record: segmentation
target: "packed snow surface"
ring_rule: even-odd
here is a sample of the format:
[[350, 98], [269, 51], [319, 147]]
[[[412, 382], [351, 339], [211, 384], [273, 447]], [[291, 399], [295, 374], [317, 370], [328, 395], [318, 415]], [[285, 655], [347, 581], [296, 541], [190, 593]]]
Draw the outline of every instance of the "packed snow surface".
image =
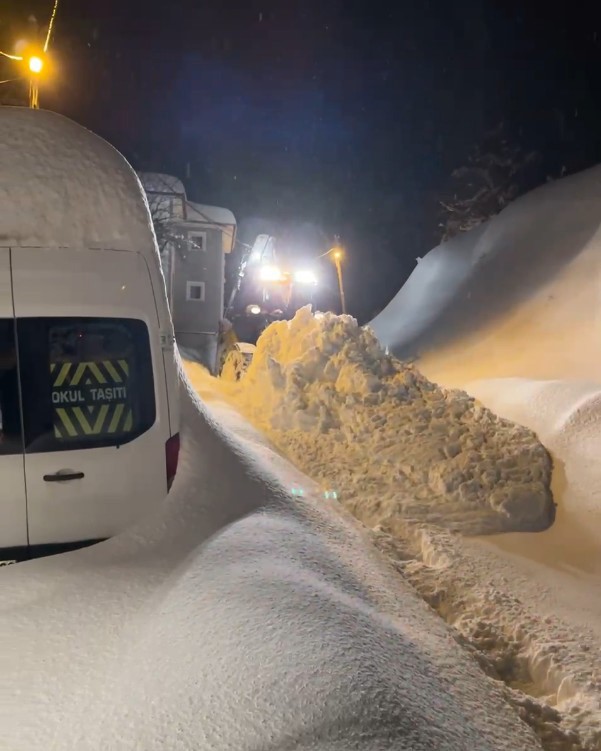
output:
[[157, 254], [151, 221], [143, 191], [135, 172], [121, 155], [106, 142], [91, 132], [62, 116], [48, 111], [9, 107], [1, 107], [0, 115], [0, 245], [48, 248], [94, 248], [137, 251], [149, 254]]
[[[7, 751], [135, 751], [178, 749], [240, 751], [262, 749], [453, 751], [533, 751], [542, 748], [535, 736], [505, 701], [503, 686], [484, 676], [477, 664], [452, 638], [448, 629], [401, 580], [337, 505], [320, 499], [317, 488], [270, 450], [250, 426], [240, 425], [235, 439], [224, 425], [235, 419], [222, 412], [220, 426], [186, 392], [184, 399], [182, 464], [168, 500], [137, 527], [108, 542], [78, 552], [0, 569], [0, 627], [3, 689], [0, 704], [0, 748]], [[293, 497], [286, 489], [292, 484], [306, 487], [306, 498]]]
[[432, 522], [468, 534], [547, 528], [552, 521], [553, 505], [550, 491], [551, 461], [533, 432], [499, 418], [462, 392], [443, 390], [427, 380], [415, 368], [386, 355], [371, 332], [358, 326], [352, 317], [312, 313], [309, 307], [299, 310], [293, 320], [274, 323], [260, 337], [252, 363], [239, 385], [230, 387], [237, 403], [255, 424], [261, 427], [287, 456], [321, 482], [325, 492], [334, 492], [349, 510], [369, 526], [392, 524], [401, 519]]

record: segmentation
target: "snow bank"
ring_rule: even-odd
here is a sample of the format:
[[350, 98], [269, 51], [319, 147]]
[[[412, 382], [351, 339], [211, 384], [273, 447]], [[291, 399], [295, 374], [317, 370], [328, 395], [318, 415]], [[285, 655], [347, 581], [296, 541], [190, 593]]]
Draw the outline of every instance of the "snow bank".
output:
[[325, 493], [335, 493], [350, 511], [369, 526], [392, 525], [400, 518], [436, 523], [467, 534], [543, 529], [551, 523], [553, 511], [550, 489], [551, 461], [533, 432], [498, 418], [464, 393], [444, 391], [428, 381], [412, 367], [385, 355], [371, 331], [359, 328], [353, 318], [326, 314], [313, 317], [309, 308], [304, 308], [290, 321], [273, 323], [261, 337], [252, 363], [234, 397], [254, 423], [264, 429], [279, 448], [300, 467], [322, 484]]
[[268, 471], [269, 448], [256, 451], [253, 440], [235, 439], [185, 396], [182, 465], [169, 498], [159, 513], [131, 531], [104, 544], [70, 554], [0, 569], [0, 638], [3, 644], [0, 748], [12, 751], [65, 751], [194, 749], [198, 751], [269, 749], [442, 751], [534, 751], [542, 747], [504, 700], [502, 691], [453, 640], [448, 630], [390, 569], [355, 525], [341, 516], [338, 508], [313, 496], [302, 499], [291, 496], [284, 487], [311, 482], [270, 454], [279, 477]]
[[149, 254], [158, 254], [145, 196], [135, 173], [120, 153], [98, 136], [64, 117], [47, 111], [8, 107], [1, 107], [0, 115], [0, 245], [49, 248], [100, 248], [118, 250], [134, 250]]
[[[500, 415], [535, 430], [545, 445], [560, 462], [563, 488], [562, 507], [567, 513], [580, 515], [582, 521], [591, 521], [591, 515], [598, 516], [601, 522], [601, 403], [601, 384], [576, 381], [536, 381], [515, 378], [471, 382], [465, 387], [475, 396], [487, 404]], [[601, 523], [596, 532], [601, 533]]]
[[384, 312], [371, 323], [381, 342], [401, 354], [418, 356], [417, 367], [442, 386], [463, 388], [492, 410], [535, 431], [554, 457], [553, 490], [558, 507], [555, 525], [541, 534], [509, 534], [450, 545], [430, 535], [410, 580], [427, 599], [432, 596], [442, 615], [479, 648], [485, 640], [500, 661], [527, 672], [524, 689], [564, 711], [564, 724], [578, 733], [583, 743], [572, 748], [601, 749], [601, 579], [601, 441], [601, 311], [601, 166], [545, 186], [519, 199], [491, 221], [427, 255]]
[[601, 309], [598, 296], [601, 285], [601, 166], [549, 184], [515, 201], [491, 221], [429, 252], [384, 311], [370, 323], [381, 343], [402, 357], [419, 356], [420, 368], [430, 378], [447, 386], [463, 386], [468, 380], [504, 377], [601, 380], [601, 357], [597, 356], [601, 333]]

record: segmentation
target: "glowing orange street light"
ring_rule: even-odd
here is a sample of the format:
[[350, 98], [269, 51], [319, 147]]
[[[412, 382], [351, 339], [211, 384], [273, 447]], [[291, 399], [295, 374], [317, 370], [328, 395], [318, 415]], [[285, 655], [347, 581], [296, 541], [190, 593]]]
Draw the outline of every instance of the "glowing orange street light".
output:
[[33, 56], [29, 58], [28, 63], [29, 70], [34, 74], [40, 74], [44, 66], [44, 62], [39, 56]]

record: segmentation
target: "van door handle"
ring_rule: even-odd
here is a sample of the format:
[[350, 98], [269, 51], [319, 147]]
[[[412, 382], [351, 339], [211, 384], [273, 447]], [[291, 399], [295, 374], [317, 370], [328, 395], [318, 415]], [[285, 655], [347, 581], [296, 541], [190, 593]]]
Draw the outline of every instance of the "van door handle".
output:
[[48, 474], [43, 476], [44, 481], [49, 482], [63, 482], [81, 479], [85, 476], [83, 472], [62, 472], [60, 471], [54, 474]]

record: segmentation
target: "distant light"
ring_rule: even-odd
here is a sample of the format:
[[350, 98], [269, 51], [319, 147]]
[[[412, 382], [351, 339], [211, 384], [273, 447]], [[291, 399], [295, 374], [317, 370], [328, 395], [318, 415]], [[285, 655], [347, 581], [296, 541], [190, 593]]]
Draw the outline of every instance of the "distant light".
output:
[[277, 267], [269, 265], [266, 265], [260, 268], [259, 275], [260, 280], [267, 282], [281, 282], [284, 278], [281, 270]]
[[42, 70], [44, 66], [43, 60], [36, 56], [32, 56], [29, 60], [28, 64], [29, 68], [32, 73], [39, 74]]
[[333, 257], [337, 260], [341, 259], [342, 257], [342, 252], [338, 250], [334, 252]]
[[302, 284], [317, 285], [317, 279], [316, 275], [313, 271], [309, 270], [301, 270], [294, 273], [294, 281], [297, 283]]
[[247, 312], [252, 315], [259, 315], [261, 312], [261, 307], [258, 305], [254, 304], [247, 306]]

